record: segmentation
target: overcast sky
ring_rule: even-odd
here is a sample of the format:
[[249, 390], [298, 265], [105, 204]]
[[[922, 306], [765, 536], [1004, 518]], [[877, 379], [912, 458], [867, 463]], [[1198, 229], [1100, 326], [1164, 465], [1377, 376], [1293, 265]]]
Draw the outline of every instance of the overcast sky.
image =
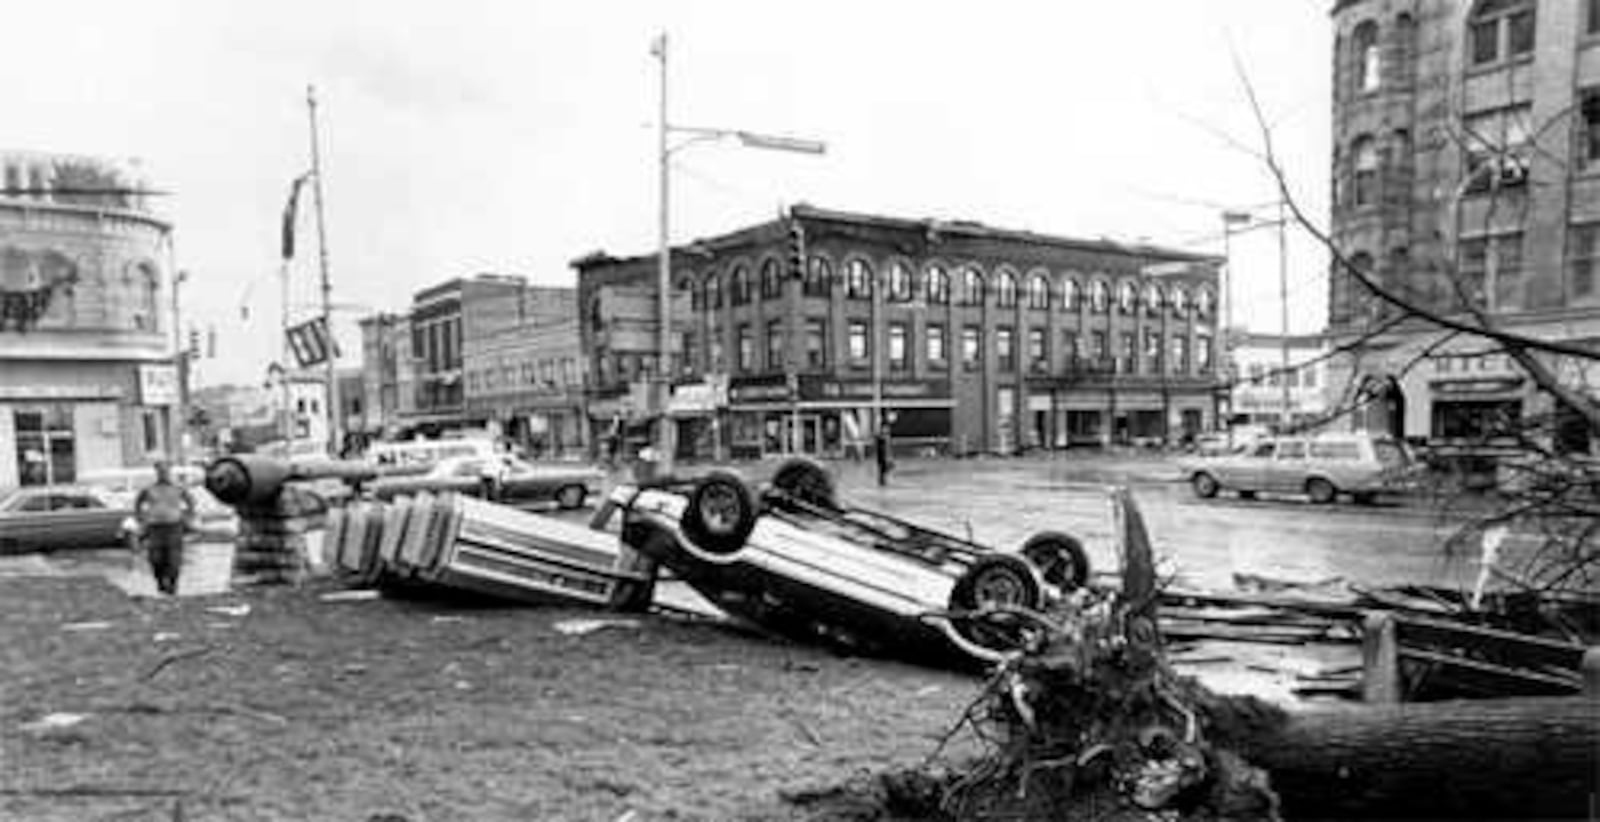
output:
[[[748, 149], [731, 142], [694, 145], [675, 155], [672, 213], [675, 243], [771, 218], [790, 202], [896, 216], [958, 218], [1061, 235], [1126, 239], [1221, 254], [1221, 208], [1255, 208], [1270, 220], [1276, 191], [1254, 151], [1262, 145], [1234, 63], [1236, 57], [1256, 85], [1299, 199], [1319, 220], [1326, 214], [1331, 33], [1325, 0], [1123, 0], [1119, 2], [712, 2], [504, 2], [123, 0], [57, 1], [8, 10], [0, 76], [9, 77], [0, 147], [140, 158], [163, 196], [157, 208], [175, 223], [178, 264], [193, 274], [183, 294], [184, 324], [217, 328], [220, 357], [202, 363], [202, 381], [259, 381], [278, 352], [278, 224], [291, 179], [310, 166], [305, 87], [315, 83], [320, 101], [329, 255], [344, 347], [358, 350], [353, 321], [360, 311], [403, 309], [416, 288], [479, 271], [521, 274], [540, 284], [573, 284], [569, 261], [595, 249], [632, 255], [653, 250], [656, 230], [655, 122], [660, 69], [648, 48], [657, 31], [669, 35], [671, 123], [798, 135], [827, 142], [823, 157]], [[1233, 238], [1238, 314], [1254, 331], [1278, 331], [1277, 239], [1269, 229]], [[1326, 320], [1325, 259], [1307, 239], [1290, 238], [1291, 331], [1317, 331]], [[306, 208], [291, 282], [302, 314], [316, 298], [315, 229]]]

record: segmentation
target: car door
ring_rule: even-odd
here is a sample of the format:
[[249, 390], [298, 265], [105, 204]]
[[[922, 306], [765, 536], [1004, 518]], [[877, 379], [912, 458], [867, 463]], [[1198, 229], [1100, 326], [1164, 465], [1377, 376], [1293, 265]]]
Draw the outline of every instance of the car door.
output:
[[1274, 458], [1263, 467], [1263, 488], [1268, 491], [1284, 493], [1302, 491], [1305, 485], [1307, 460], [1305, 440], [1279, 440]]
[[1224, 485], [1244, 491], [1261, 491], [1266, 474], [1266, 467], [1270, 465], [1276, 450], [1276, 442], [1269, 440], [1264, 440], [1256, 443], [1240, 453], [1224, 458], [1224, 464], [1220, 466]]
[[42, 541], [48, 536], [51, 525], [51, 495], [47, 490], [24, 491], [7, 501], [6, 510], [0, 513], [0, 551], [34, 550], [42, 546]]
[[51, 531], [49, 536], [52, 547], [100, 547], [116, 544], [121, 521], [127, 512], [113, 509], [92, 494], [80, 491], [62, 491], [51, 494]]

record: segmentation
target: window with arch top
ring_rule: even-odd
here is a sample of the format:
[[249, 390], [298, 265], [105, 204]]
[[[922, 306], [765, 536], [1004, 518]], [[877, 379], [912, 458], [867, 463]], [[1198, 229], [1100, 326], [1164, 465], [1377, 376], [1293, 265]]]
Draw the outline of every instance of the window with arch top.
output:
[[1077, 282], [1073, 277], [1069, 276], [1062, 280], [1061, 287], [1061, 297], [1060, 304], [1062, 309], [1069, 311], [1079, 308], [1080, 290]]
[[870, 299], [872, 295], [873, 279], [873, 270], [866, 260], [858, 258], [852, 258], [846, 263], [845, 280], [846, 297], [853, 299]]
[[782, 279], [777, 259], [769, 258], [762, 263], [760, 281], [761, 295], [764, 300], [772, 300], [782, 296]]
[[1535, 42], [1535, 0], [1479, 0], [1472, 10], [1468, 22], [1468, 59], [1471, 66], [1483, 66], [1533, 53]]
[[1001, 270], [996, 277], [996, 302], [999, 307], [1010, 308], [1016, 307], [1018, 298], [1016, 277], [1011, 271]]
[[820, 257], [812, 257], [808, 262], [806, 274], [803, 283], [803, 292], [805, 296], [814, 297], [826, 297], [830, 295], [833, 272], [831, 265], [827, 259]]
[[706, 275], [704, 282], [704, 295], [703, 300], [705, 308], [714, 309], [722, 308], [722, 292], [720, 276], [714, 272]]
[[942, 266], [930, 266], [925, 273], [924, 277], [926, 286], [926, 299], [929, 304], [948, 304], [950, 299], [950, 279], [947, 271]]
[[1109, 313], [1109, 287], [1106, 281], [1097, 279], [1091, 283], [1089, 295], [1090, 299], [1090, 308], [1093, 313]]
[[962, 290], [960, 302], [964, 305], [982, 305], [985, 297], [985, 283], [983, 275], [976, 268], [968, 267], [962, 271]]
[[913, 280], [909, 266], [902, 261], [897, 260], [890, 263], [888, 277], [886, 298], [893, 302], [910, 302], [913, 297]]
[[1378, 26], [1375, 21], [1367, 20], [1357, 25], [1352, 35], [1352, 49], [1356, 61], [1356, 91], [1361, 92], [1377, 91], [1381, 83], [1382, 60]]
[[732, 305], [743, 305], [750, 302], [752, 295], [752, 285], [748, 267], [742, 264], [734, 269], [731, 277], [730, 294]]
[[1130, 315], [1135, 312], [1137, 300], [1136, 288], [1132, 280], [1123, 280], [1117, 286], [1117, 302], [1119, 314]]
[[1144, 293], [1144, 305], [1147, 316], [1158, 316], [1164, 306], [1163, 294], [1159, 286], [1154, 283], [1150, 283], [1145, 286]]
[[1188, 312], [1188, 291], [1181, 285], [1174, 285], [1169, 296], [1169, 302], [1173, 315], [1180, 318], [1186, 316]]
[[1028, 279], [1028, 306], [1033, 309], [1048, 309], [1050, 301], [1050, 289], [1048, 277], [1041, 273], [1035, 273]]

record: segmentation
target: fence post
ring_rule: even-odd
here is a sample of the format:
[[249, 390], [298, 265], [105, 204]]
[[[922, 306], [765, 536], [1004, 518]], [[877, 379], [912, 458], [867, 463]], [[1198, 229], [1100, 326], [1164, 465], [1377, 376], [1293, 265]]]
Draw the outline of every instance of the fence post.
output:
[[1395, 621], [1393, 615], [1387, 612], [1374, 611], [1365, 613], [1363, 620], [1363, 700], [1371, 704], [1392, 704], [1400, 701], [1400, 675]]

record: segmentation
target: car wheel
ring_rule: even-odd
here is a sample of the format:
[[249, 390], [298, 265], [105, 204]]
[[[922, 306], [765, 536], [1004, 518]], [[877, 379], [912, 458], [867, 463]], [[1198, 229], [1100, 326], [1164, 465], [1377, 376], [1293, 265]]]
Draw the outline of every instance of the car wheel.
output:
[[771, 484], [773, 488], [810, 505], [830, 510], [838, 510], [835, 485], [832, 476], [822, 464], [808, 458], [796, 457], [783, 462], [772, 477]]
[[1031, 537], [1023, 544], [1020, 554], [1038, 569], [1044, 581], [1064, 591], [1074, 590], [1083, 586], [1087, 581], [1090, 571], [1090, 564], [1080, 541], [1069, 535], [1056, 532], [1042, 532]]
[[[969, 614], [998, 607], [1037, 609], [1043, 601], [1043, 589], [1038, 574], [1028, 562], [1020, 557], [1001, 554], [980, 556], [957, 581], [950, 595], [949, 608], [955, 612]], [[963, 638], [985, 649], [1006, 652], [1019, 650], [1026, 641], [1026, 631], [1021, 622], [1002, 613], [983, 619], [960, 618], [953, 620], [954, 628]]]
[[558, 492], [556, 499], [559, 508], [566, 510], [576, 509], [582, 506], [587, 496], [587, 489], [579, 485], [563, 486]]
[[754, 525], [757, 514], [754, 497], [742, 479], [732, 473], [717, 471], [699, 480], [691, 492], [680, 522], [681, 531], [689, 541], [703, 550], [717, 554], [731, 554], [740, 550]]
[[1305, 490], [1311, 501], [1316, 504], [1328, 504], [1334, 502], [1337, 495], [1337, 491], [1334, 485], [1324, 478], [1316, 477], [1307, 481]]
[[1216, 496], [1220, 488], [1218, 481], [1209, 473], [1199, 472], [1194, 475], [1191, 480], [1191, 485], [1196, 495], [1202, 498], [1212, 498]]

